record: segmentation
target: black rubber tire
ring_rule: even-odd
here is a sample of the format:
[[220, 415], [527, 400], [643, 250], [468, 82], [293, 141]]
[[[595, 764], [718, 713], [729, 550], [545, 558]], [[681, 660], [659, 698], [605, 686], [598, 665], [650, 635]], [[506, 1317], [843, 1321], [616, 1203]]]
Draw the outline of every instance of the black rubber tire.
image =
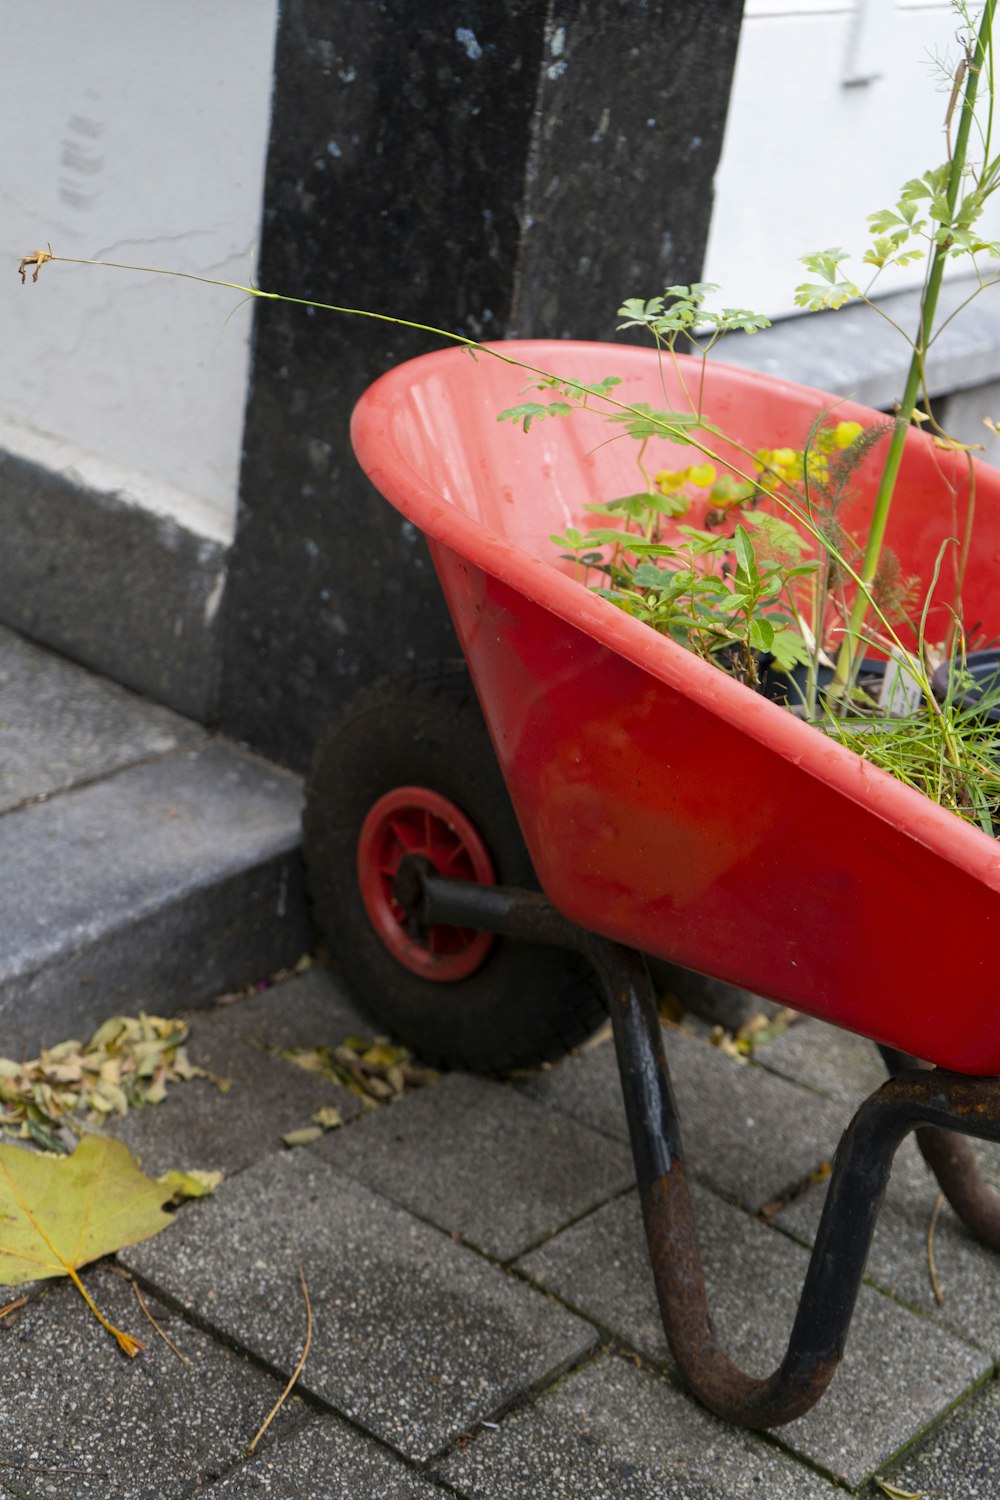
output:
[[365, 912], [355, 865], [360, 828], [370, 808], [384, 794], [400, 786], [424, 786], [450, 799], [468, 816], [488, 847], [499, 884], [537, 889], [538, 884], [464, 663], [443, 663], [401, 679], [384, 679], [365, 690], [319, 744], [307, 785], [303, 829], [307, 884], [317, 925], [329, 946], [333, 965], [343, 974], [358, 1001], [384, 1029], [429, 1063], [495, 1075], [557, 1058], [581, 1042], [607, 1017], [597, 976], [580, 955], [499, 937], [475, 974], [448, 983], [424, 979], [403, 966], [384, 945]]

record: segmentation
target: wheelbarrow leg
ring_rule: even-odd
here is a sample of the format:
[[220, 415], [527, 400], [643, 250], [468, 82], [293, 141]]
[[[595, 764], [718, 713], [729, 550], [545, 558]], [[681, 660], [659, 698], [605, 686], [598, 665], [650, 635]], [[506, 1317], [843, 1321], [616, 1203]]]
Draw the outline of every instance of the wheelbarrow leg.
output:
[[892, 1078], [862, 1105], [841, 1138], [787, 1351], [778, 1368], [767, 1378], [755, 1378], [740, 1370], [721, 1349], [709, 1313], [674, 1097], [672, 1092], [655, 994], [641, 955], [580, 928], [561, 915], [540, 893], [441, 878], [423, 858], [404, 858], [394, 880], [394, 896], [416, 929], [441, 923], [501, 933], [514, 939], [577, 949], [588, 957], [602, 980], [608, 1000], [652, 1268], [664, 1328], [673, 1359], [698, 1400], [723, 1419], [759, 1428], [781, 1425], [809, 1411], [827, 1387], [841, 1359], [875, 1224], [897, 1146], [910, 1130], [928, 1126], [1000, 1141], [1000, 1081], [920, 1070]]
[[[850, 1149], [841, 1152], [787, 1353], [779, 1368], [765, 1380], [746, 1375], [721, 1350], [710, 1316], [679, 1127], [655, 998], [640, 956], [615, 945], [595, 942], [589, 950], [607, 989], [652, 1268], [665, 1334], [680, 1372], [699, 1399], [721, 1418], [753, 1427], [781, 1425], [803, 1414], [820, 1398], [835, 1373], [842, 1351], [891, 1159], [891, 1150], [883, 1150], [868, 1162]], [[852, 1189], [861, 1189], [855, 1213], [846, 1221], [841, 1209]]]
[[[953, 1132], [930, 1126], [917, 1128], [916, 1137], [919, 1149], [945, 1197], [959, 1218], [975, 1237], [992, 1249], [1000, 1250], [1000, 1196], [983, 1178], [969, 1142]], [[930, 1067], [895, 1049], [879, 1044], [879, 1050], [891, 1077], [905, 1070]]]
[[666, 1337], [679, 1370], [699, 1399], [720, 1417], [754, 1427], [779, 1426], [807, 1412], [824, 1393], [840, 1361], [895, 1150], [905, 1135], [926, 1120], [933, 1135], [949, 1135], [937, 1122], [944, 1119], [986, 1138], [1000, 1139], [1000, 1090], [996, 1080], [971, 1079], [935, 1072], [917, 1072], [893, 1079], [863, 1104], [844, 1134], [837, 1155], [787, 1352], [776, 1372], [764, 1379], [751, 1378], [731, 1362], [719, 1345], [709, 1313], [680, 1136], [656, 1002], [641, 955], [594, 938], [586, 950], [604, 980], [608, 996], [653, 1273]]

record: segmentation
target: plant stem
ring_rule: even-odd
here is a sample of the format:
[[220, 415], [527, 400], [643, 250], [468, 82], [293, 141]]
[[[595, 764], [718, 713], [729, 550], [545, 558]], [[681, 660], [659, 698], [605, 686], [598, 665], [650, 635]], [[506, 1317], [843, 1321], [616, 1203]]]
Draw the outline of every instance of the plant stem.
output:
[[[481, 353], [502, 363], [559, 384], [573, 384], [570, 379], [539, 368], [503, 351], [499, 344], [486, 344], [440, 327], [366, 309], [353, 308], [263, 290], [259, 287], [182, 271], [98, 259], [64, 256], [50, 252], [36, 252], [38, 267], [51, 261], [187, 279], [243, 293], [245, 297], [290, 304], [352, 317], [359, 317], [435, 335], [467, 349], [474, 358]], [[757, 486], [757, 475], [740, 468], [734, 460], [723, 457], [689, 428], [680, 428], [628, 402], [619, 400], [605, 392], [600, 399], [615, 412], [654, 422], [665, 438], [684, 443], [746, 484]], [[785, 497], [774, 490], [773, 499], [811, 536], [856, 586], [861, 586], [860, 577], [812, 519], [808, 496], [787, 484]], [[888, 619], [873, 600], [869, 600], [885, 633], [896, 644], [900, 644]], [[754, 459], [754, 453], [735, 437], [725, 439], [746, 459]], [[679, 366], [678, 375], [689, 404], [693, 406]], [[34, 257], [27, 257], [26, 264], [36, 263]], [[675, 350], [670, 346], [671, 357], [676, 361]]]
[[[871, 587], [876, 575], [906, 439], [923, 380], [925, 355], [932, 337], [937, 304], [950, 243], [947, 237], [943, 243], [936, 241], [922, 300], [917, 334], [895, 428], [883, 468], [859, 574], [860, 584], [853, 602], [836, 667], [834, 687], [844, 690], [845, 701], [862, 651], [861, 636], [870, 601]], [[979, 76], [992, 43], [992, 27], [996, 0], [987, 0], [981, 18], [972, 63], [968, 70], [962, 108], [950, 169], [946, 197], [950, 220], [953, 216], [964, 173], [968, 142], [973, 120]]]

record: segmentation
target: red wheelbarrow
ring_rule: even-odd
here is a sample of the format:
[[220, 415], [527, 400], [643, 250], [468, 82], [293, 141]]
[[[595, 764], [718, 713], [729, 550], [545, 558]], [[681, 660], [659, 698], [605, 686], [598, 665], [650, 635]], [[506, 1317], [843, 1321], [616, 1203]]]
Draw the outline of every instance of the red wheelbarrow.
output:
[[[656, 1288], [671, 1353], [695, 1394], [721, 1417], [763, 1428], [806, 1412], [828, 1385], [840, 1358], [894, 1151], [912, 1129], [945, 1192], [972, 1232], [1000, 1249], [1000, 1208], [978, 1175], [965, 1135], [1000, 1141], [1000, 1020], [995, 952], [1000, 928], [1000, 845], [777, 706], [581, 587], [548, 538], [586, 520], [585, 506], [635, 489], [634, 449], [613, 441], [599, 412], [539, 424], [528, 436], [496, 417], [521, 398], [526, 367], [589, 385], [616, 374], [620, 400], [681, 406], [676, 374], [652, 350], [598, 344], [510, 342], [476, 358], [454, 348], [397, 366], [365, 392], [352, 418], [356, 456], [378, 489], [427, 539], [471, 676], [443, 667], [368, 691], [321, 747], [307, 791], [305, 847], [316, 912], [347, 975], [378, 1018], [429, 1058], [499, 1072], [566, 1050], [610, 1010]], [[875, 1039], [893, 1077], [863, 1105], [841, 1141], [788, 1352], [773, 1376], [755, 1380], [734, 1367], [717, 1344], [708, 1310], [656, 1000], [644, 955], [682, 965]], [[705, 376], [703, 410], [737, 445], [802, 448], [820, 412], [869, 424], [878, 414], [801, 387], [710, 363]], [[970, 467], [915, 432], [908, 442], [888, 539], [906, 572], [931, 585], [942, 536], [961, 512]], [[973, 539], [963, 589], [964, 613], [987, 637], [1000, 632], [1000, 474], [979, 467]], [[862, 469], [846, 528], [861, 530], [873, 496]], [[943, 636], [950, 593], [943, 571], [927, 637]]]

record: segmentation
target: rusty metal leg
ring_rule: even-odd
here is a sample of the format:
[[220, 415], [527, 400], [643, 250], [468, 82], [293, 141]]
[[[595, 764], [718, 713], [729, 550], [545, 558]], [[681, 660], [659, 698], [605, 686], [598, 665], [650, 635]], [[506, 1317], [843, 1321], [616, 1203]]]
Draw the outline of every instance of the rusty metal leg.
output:
[[864, 1103], [842, 1137], [786, 1355], [775, 1373], [761, 1380], [748, 1376], [731, 1362], [719, 1345], [709, 1313], [686, 1176], [676, 1108], [671, 1091], [657, 1007], [640, 955], [593, 939], [586, 950], [602, 975], [607, 989], [655, 1283], [668, 1342], [681, 1373], [702, 1402], [722, 1418], [754, 1427], [778, 1426], [805, 1413], [825, 1391], [839, 1363], [895, 1150], [905, 1135], [923, 1121], [948, 1123], [986, 1138], [1000, 1139], [1000, 1090], [996, 1080], [968, 1079], [936, 1072], [909, 1074], [891, 1081]]
[[[805, 1413], [819, 1398], [831, 1380], [840, 1359], [880, 1201], [888, 1177], [891, 1149], [868, 1161], [847, 1150], [843, 1152], [808, 1273], [788, 1351], [778, 1370], [765, 1380], [750, 1377], [732, 1363], [719, 1344], [710, 1318], [678, 1124], [655, 1001], [638, 955], [609, 945], [596, 955], [608, 993], [654, 1279], [669, 1346], [683, 1376], [699, 1399], [720, 1417], [754, 1427], [779, 1425]], [[848, 1230], [840, 1213], [845, 1196], [859, 1196]], [[852, 1195], [846, 1178], [864, 1191]]]
[[[983, 1179], [969, 1142], [953, 1132], [926, 1126], [915, 1131], [918, 1146], [945, 1197], [959, 1218], [976, 1238], [991, 1248], [1000, 1250], [1000, 1196]], [[899, 1051], [880, 1044], [879, 1050], [891, 1076], [903, 1071], [930, 1066]]]
[[394, 892], [416, 926], [446, 923], [501, 933], [516, 938], [574, 948], [586, 954], [603, 980], [610, 1010], [650, 1256], [665, 1334], [678, 1368], [697, 1398], [723, 1419], [758, 1428], [781, 1425], [809, 1411], [828, 1386], [840, 1360], [894, 1153], [907, 1132], [923, 1126], [1000, 1140], [1000, 1081], [918, 1070], [891, 1079], [862, 1105], [841, 1138], [786, 1355], [771, 1376], [756, 1379], [739, 1369], [721, 1349], [711, 1322], [684, 1161], [677, 1110], [671, 1087], [656, 1000], [642, 956], [569, 923], [539, 894], [442, 879], [423, 860], [404, 859], [395, 881]]

